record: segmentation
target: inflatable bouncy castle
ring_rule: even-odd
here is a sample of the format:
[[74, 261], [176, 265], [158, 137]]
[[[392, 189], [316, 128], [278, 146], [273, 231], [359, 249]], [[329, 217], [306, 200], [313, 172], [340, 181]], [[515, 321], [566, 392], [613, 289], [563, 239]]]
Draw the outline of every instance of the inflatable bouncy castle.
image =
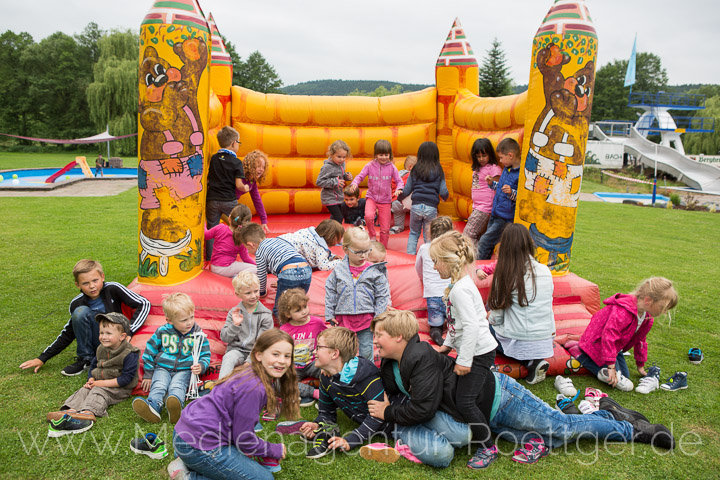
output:
[[[142, 348], [157, 326], [165, 322], [160, 305], [164, 294], [178, 290], [190, 294], [196, 305], [196, 318], [210, 338], [214, 366], [218, 365], [225, 348], [218, 335], [229, 309], [238, 303], [228, 279], [203, 270], [203, 225], [205, 221], [205, 189], [209, 158], [219, 148], [215, 135], [225, 124], [238, 130], [242, 142], [238, 157], [258, 148], [271, 158], [267, 176], [260, 189], [272, 236], [317, 224], [328, 215], [320, 201], [320, 189], [314, 184], [330, 143], [342, 138], [353, 151], [346, 168], [354, 175], [372, 158], [373, 146], [380, 139], [390, 140], [398, 165], [408, 155], [414, 155], [422, 141], [437, 142], [451, 197], [440, 206], [440, 213], [453, 216], [460, 231], [472, 208], [470, 147], [477, 138], [486, 137], [495, 145], [508, 136], [522, 144], [522, 163], [515, 220], [526, 225], [536, 242], [538, 260], [547, 264], [555, 276], [556, 349], [549, 374], [577, 373], [579, 366], [562, 345], [582, 332], [600, 303], [597, 286], [568, 272], [593, 93], [597, 37], [584, 1], [555, 0], [537, 32], [530, 48], [531, 69], [528, 92], [499, 98], [479, 98], [478, 63], [458, 19], [454, 21], [435, 65], [436, 86], [419, 91], [383, 97], [338, 97], [265, 94], [232, 85], [232, 64], [211, 14], [206, 18], [197, 0], [155, 1], [153, 5], [141, 24], [139, 70], [138, 277], [131, 287], [153, 302], [151, 316], [132, 342]], [[428, 331], [421, 283], [414, 269], [415, 257], [404, 253], [408, 234], [391, 236], [388, 254], [388, 269], [393, 307], [415, 311], [423, 331]], [[323, 316], [325, 272], [314, 272], [310, 291], [312, 315]], [[516, 377], [525, 374], [524, 369], [498, 358], [504, 371]], [[477, 283], [483, 298], [487, 298], [490, 280]], [[271, 290], [264, 304], [272, 304], [275, 295]], [[256, 213], [247, 196], [240, 198]]]

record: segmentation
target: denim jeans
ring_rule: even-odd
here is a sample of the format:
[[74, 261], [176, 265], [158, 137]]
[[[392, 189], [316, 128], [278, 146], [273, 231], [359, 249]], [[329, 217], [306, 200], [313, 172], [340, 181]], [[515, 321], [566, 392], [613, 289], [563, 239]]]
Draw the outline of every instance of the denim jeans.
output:
[[272, 311], [274, 318], [279, 318], [278, 315], [277, 305], [282, 293], [286, 290], [294, 288], [301, 288], [308, 292], [312, 278], [312, 268], [308, 266], [305, 267], [290, 268], [280, 272], [277, 276], [278, 281], [277, 286], [276, 295]]
[[[597, 375], [602, 368], [605, 368], [605, 366], [599, 366], [583, 351], [580, 356], [577, 358], [578, 362], [595, 376], [597, 377]], [[627, 378], [629, 378], [630, 373], [625, 359], [622, 350], [618, 355], [615, 363], [617, 371]]]
[[430, 226], [430, 222], [437, 217], [437, 208], [422, 204], [413, 204], [410, 210], [410, 231], [407, 246], [407, 253], [413, 255], [417, 254], [417, 246], [421, 230], [423, 234], [423, 238], [425, 243], [429, 242]]
[[490, 421], [490, 429], [504, 440], [521, 444], [533, 437], [541, 436], [548, 446], [558, 447], [574, 439], [591, 439], [630, 442], [633, 437], [633, 426], [625, 421], [616, 421], [608, 411], [601, 410], [585, 415], [567, 415], [551, 407], [522, 386], [512, 378], [503, 374], [496, 374], [496, 381], [500, 383], [501, 395], [499, 406], [495, 415]]
[[250, 363], [250, 355], [238, 349], [229, 349], [224, 353], [222, 360], [218, 379], [222, 378], [230, 374], [236, 366], [242, 365], [244, 363]]
[[442, 327], [446, 319], [446, 306], [441, 297], [427, 297], [426, 301], [428, 316], [428, 324], [432, 327]]
[[314, 361], [301, 368], [296, 368], [296, 373], [298, 381], [298, 388], [300, 397], [312, 397], [315, 387], [306, 383], [299, 381], [308, 378], [315, 378], [319, 380], [322, 374], [320, 369], [316, 367]]
[[359, 345], [359, 356], [364, 357], [374, 363], [373, 350], [373, 336], [370, 328], [368, 328], [355, 332], [358, 339]]
[[244, 454], [234, 446], [224, 445], [212, 450], [199, 450], [186, 443], [180, 436], [173, 433], [173, 446], [176, 454], [183, 462], [190, 471], [189, 479], [203, 479], [207, 478], [218, 479], [222, 478], [241, 479], [263, 479], [270, 480], [274, 478], [271, 472], [254, 460]]
[[455, 421], [451, 415], [438, 410], [433, 418], [428, 423], [409, 426], [396, 425], [394, 434], [395, 438], [400, 440], [409, 447], [411, 452], [424, 464], [436, 467], [446, 468], [453, 460], [455, 448], [466, 446], [469, 442], [471, 437], [471, 431], [468, 425]]
[[[231, 212], [238, 204], [237, 199], [230, 201], [218, 201], [208, 200], [206, 203], [206, 217], [207, 229], [211, 228], [219, 224], [221, 217], [223, 213], [229, 216]], [[206, 252], [206, 259], [210, 259], [212, 254], [214, 239], [210, 239], [205, 242]]]
[[189, 385], [191, 376], [191, 370], [185, 370], [172, 372], [163, 368], [156, 367], [153, 373], [151, 385], [147, 400], [147, 402], [156, 412], [160, 413], [165, 401], [165, 396], [176, 396], [180, 401], [181, 405], [183, 405]]
[[71, 313], [71, 325], [76, 338], [77, 346], [77, 356], [80, 358], [89, 362], [95, 357], [97, 349], [99, 345], [99, 325], [95, 318], [97, 312], [86, 306], [79, 306]]
[[491, 216], [486, 232], [481, 236], [478, 242], [478, 260], [485, 260], [490, 259], [495, 247], [500, 240], [502, 232], [503, 232], [507, 224], [512, 223], [512, 220], [508, 220], [495, 216]]

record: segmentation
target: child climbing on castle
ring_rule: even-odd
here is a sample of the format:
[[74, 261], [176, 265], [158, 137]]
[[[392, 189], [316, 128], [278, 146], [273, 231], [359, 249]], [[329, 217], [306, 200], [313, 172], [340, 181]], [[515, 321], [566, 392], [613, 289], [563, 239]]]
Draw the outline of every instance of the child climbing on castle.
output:
[[245, 174], [242, 183], [243, 187], [238, 187], [235, 192], [238, 200], [245, 193], [249, 193], [254, 207], [258, 216], [259, 216], [262, 228], [265, 233], [269, 233], [268, 219], [266, 211], [260, 194], [258, 185], [262, 183], [265, 179], [267, 174], [269, 164], [267, 155], [263, 152], [259, 150], [253, 150], [246, 155], [242, 161]]
[[494, 364], [496, 343], [490, 331], [482, 298], [468, 270], [474, 263], [474, 246], [468, 238], [455, 231], [450, 231], [433, 240], [429, 249], [430, 256], [441, 278], [450, 279], [451, 283], [445, 290], [444, 300], [447, 306], [448, 333], [439, 353], [448, 353], [453, 347], [457, 353], [454, 370], [458, 376], [455, 397], [456, 407], [464, 422], [468, 424], [472, 432], [471, 447], [477, 451], [467, 464], [471, 468], [484, 468], [497, 458], [498, 452], [490, 433], [489, 420], [478, 405], [477, 400], [479, 394], [488, 386], [493, 385], [491, 368]]
[[[246, 270], [256, 272], [255, 261], [249, 256], [246, 248], [240, 243], [236, 243], [234, 239], [235, 232], [251, 220], [251, 213], [247, 205], [236, 205], [230, 213], [227, 224], [222, 222], [209, 229], [205, 228], [205, 239], [214, 239], [210, 260], [210, 269], [213, 273], [232, 278], [240, 272]], [[236, 260], [239, 254], [241, 261]]]
[[343, 140], [337, 140], [331, 144], [326, 153], [328, 157], [323, 164], [316, 180], [316, 185], [321, 188], [321, 203], [329, 210], [332, 219], [342, 224], [343, 222], [343, 213], [341, 208], [344, 200], [344, 190], [346, 186], [346, 182], [352, 181], [352, 174], [346, 171], [345, 163], [347, 159], [351, 158], [351, 152], [349, 147]]
[[471, 213], [462, 234], [470, 238], [476, 244], [485, 232], [489, 223], [495, 192], [485, 179], [490, 176], [494, 181], [499, 181], [502, 170], [498, 163], [495, 151], [490, 141], [486, 138], [479, 138], [474, 141], [470, 154], [472, 165], [472, 184], [471, 191], [473, 204]]
[[[399, 194], [403, 191], [404, 184], [395, 165], [392, 163], [393, 155], [391, 143], [386, 140], [378, 140], [374, 147], [374, 157], [372, 161], [365, 165], [361, 171], [351, 183], [353, 190], [357, 190], [361, 182], [368, 176], [368, 188], [366, 197], [365, 221], [367, 230], [371, 240], [376, 240], [374, 222], [376, 211], [380, 227], [380, 236], [379, 240], [383, 245], [388, 246], [389, 232], [392, 220], [391, 207], [393, 193]], [[391, 186], [394, 179], [398, 188], [394, 193]]]

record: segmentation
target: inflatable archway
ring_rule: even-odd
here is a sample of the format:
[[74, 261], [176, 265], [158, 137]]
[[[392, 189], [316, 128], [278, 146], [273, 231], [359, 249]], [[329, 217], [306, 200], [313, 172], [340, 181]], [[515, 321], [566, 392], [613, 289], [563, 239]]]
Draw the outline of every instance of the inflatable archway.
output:
[[[538, 245], [537, 257], [548, 264], [556, 276], [568, 274], [571, 249], [593, 91], [597, 39], [586, 6], [582, 1], [556, 0], [533, 40], [528, 92], [499, 98], [478, 98], [478, 63], [458, 19], [453, 24], [435, 64], [436, 86], [425, 90], [380, 98], [292, 96], [260, 93], [232, 85], [232, 65], [212, 15], [207, 20], [197, 0], [156, 1], [142, 23], [139, 69], [139, 214], [138, 278], [134, 288], [152, 296], [160, 292], [191, 289], [194, 299], [208, 300], [198, 308], [216, 311], [210, 299], [228, 294], [221, 281], [202, 270], [205, 181], [209, 157], [218, 149], [215, 133], [226, 124], [239, 130], [242, 142], [239, 156], [258, 148], [270, 155], [270, 172], [260, 190], [269, 214], [291, 214], [282, 221], [274, 217], [271, 226], [274, 235], [316, 223], [323, 209], [318, 188], [313, 184], [330, 143], [343, 138], [353, 151], [347, 168], [355, 175], [370, 158], [377, 139], [389, 139], [398, 164], [427, 140], [437, 142], [451, 197], [439, 210], [460, 220], [468, 217], [471, 207], [470, 147], [476, 138], [487, 137], [495, 144], [509, 136], [522, 144], [523, 163], [517, 198], [516, 220], [527, 225]], [[563, 294], [557, 294], [559, 306], [577, 305], [570, 333], [581, 331], [599, 304], [596, 286], [570, 275]], [[391, 279], [411, 261], [401, 253], [390, 252]], [[402, 286], [417, 303], [421, 286], [406, 281]], [[423, 317], [422, 306], [407, 304], [419, 317]], [[562, 360], [550, 372], [566, 371]], [[208, 314], [207, 318], [216, 320], [224, 315]]]

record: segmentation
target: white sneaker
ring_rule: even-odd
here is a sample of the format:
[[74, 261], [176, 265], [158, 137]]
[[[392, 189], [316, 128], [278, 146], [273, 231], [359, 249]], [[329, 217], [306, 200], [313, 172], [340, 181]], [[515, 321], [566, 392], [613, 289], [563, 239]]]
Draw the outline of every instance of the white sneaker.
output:
[[582, 414], [589, 414], [591, 413], [599, 410], [599, 407], [592, 402], [588, 400], [583, 400], [578, 404], [578, 408]]
[[184, 480], [188, 478], [190, 473], [189, 470], [184, 463], [180, 458], [176, 458], [170, 462], [167, 468], [168, 474], [172, 480]]
[[641, 378], [638, 385], [635, 389], [635, 392], [643, 394], [648, 394], [653, 391], [659, 389], [659, 380], [654, 376], [649, 376]]
[[558, 375], [555, 379], [554, 385], [558, 392], [567, 397], [573, 398], [577, 394], [577, 390], [574, 386], [572, 380]]
[[[618, 370], [616, 372], [618, 383], [613, 387], [621, 391], [629, 392], [633, 390], [634, 386], [632, 382], [627, 378], [622, 375]], [[607, 368], [602, 368], [597, 375], [598, 380], [608, 384], [609, 377]]]

